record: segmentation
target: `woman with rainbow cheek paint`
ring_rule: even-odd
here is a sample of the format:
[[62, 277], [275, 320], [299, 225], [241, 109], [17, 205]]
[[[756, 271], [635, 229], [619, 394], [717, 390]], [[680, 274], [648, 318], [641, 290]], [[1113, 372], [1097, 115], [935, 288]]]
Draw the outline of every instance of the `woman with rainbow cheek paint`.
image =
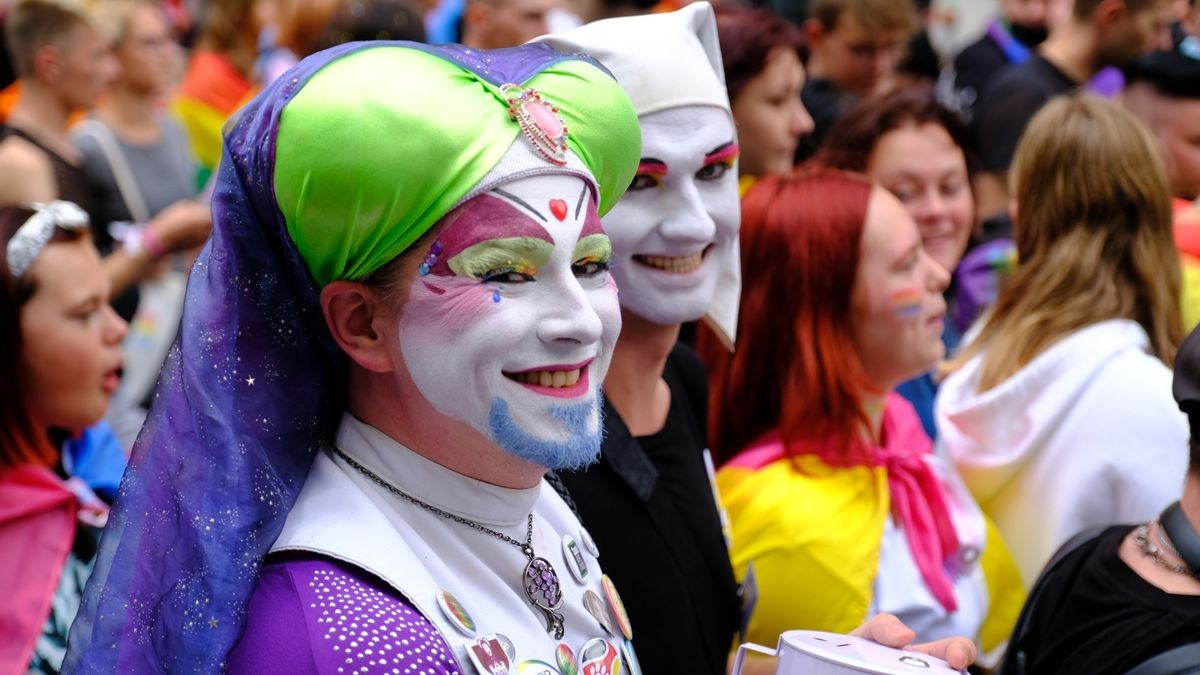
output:
[[941, 336], [948, 274], [924, 251], [918, 227], [895, 196], [863, 176], [826, 169], [803, 170], [759, 180], [743, 199], [742, 263], [757, 272], [743, 284], [738, 349], [731, 354], [712, 335], [701, 334], [699, 349], [710, 369], [713, 450], [725, 460], [716, 477], [732, 530], [730, 557], [739, 574], [753, 568], [758, 592], [756, 607], [747, 618], [747, 639], [765, 645], [795, 626], [842, 633], [873, 615], [892, 612], [923, 640], [959, 641], [967, 635], [985, 651], [1003, 646], [1025, 595], [1010, 555], [950, 464], [935, 454], [912, 406], [894, 392], [899, 383], [932, 367], [943, 355]]
[[599, 391], [621, 323], [615, 286], [608, 272], [612, 248], [602, 228], [589, 187], [577, 178], [569, 176], [539, 176], [518, 180], [472, 199], [446, 218], [409, 286], [407, 302], [400, 313], [394, 339], [413, 385], [437, 412], [464, 423], [511, 454], [546, 468], [578, 468], [594, 462], [600, 447]]

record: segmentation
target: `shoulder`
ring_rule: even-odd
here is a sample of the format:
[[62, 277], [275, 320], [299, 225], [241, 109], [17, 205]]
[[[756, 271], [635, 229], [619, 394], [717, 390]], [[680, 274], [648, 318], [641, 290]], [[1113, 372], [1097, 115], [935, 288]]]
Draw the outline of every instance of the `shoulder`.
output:
[[53, 166], [45, 152], [25, 139], [13, 136], [8, 136], [0, 140], [0, 174], [6, 176], [0, 187], [0, 201], [7, 203], [30, 201], [49, 201], [54, 199], [57, 195]]
[[333, 673], [351, 663], [355, 672], [375, 673], [392, 672], [393, 667], [405, 672], [419, 664], [422, 672], [437, 675], [461, 675], [451, 649], [434, 625], [391, 589], [367, 573], [352, 566], [319, 557], [285, 558], [265, 565], [247, 608], [246, 628], [228, 663], [230, 673]]

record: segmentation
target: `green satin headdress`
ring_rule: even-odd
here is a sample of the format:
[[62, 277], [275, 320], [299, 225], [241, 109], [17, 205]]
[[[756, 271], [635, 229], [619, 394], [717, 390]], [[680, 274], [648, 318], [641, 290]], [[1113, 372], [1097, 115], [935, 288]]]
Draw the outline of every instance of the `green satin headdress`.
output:
[[[400, 254], [468, 195], [496, 166], [514, 142], [528, 143], [500, 88], [508, 82], [536, 90], [556, 108], [567, 130], [567, 146], [573, 165], [585, 167], [595, 184], [601, 215], [613, 206], [633, 179], [640, 156], [640, 131], [632, 105], [612, 76], [596, 62], [583, 55], [565, 55], [544, 45], [530, 45], [508, 50], [484, 51], [403, 43], [379, 43], [338, 57], [313, 75], [282, 109], [277, 135], [274, 172], [275, 196], [290, 235], [319, 286], [336, 279], [361, 279]], [[516, 171], [510, 178], [548, 172], [580, 173], [547, 161]]]

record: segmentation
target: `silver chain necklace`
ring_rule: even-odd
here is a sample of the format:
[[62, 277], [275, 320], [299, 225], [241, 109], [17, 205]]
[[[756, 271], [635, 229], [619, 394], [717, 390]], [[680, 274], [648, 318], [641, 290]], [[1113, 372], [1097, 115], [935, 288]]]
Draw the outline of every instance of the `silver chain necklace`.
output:
[[527, 598], [534, 607], [542, 612], [547, 623], [546, 630], [556, 640], [561, 640], [565, 632], [564, 617], [557, 611], [562, 605], [562, 594], [558, 575], [549, 561], [536, 555], [532, 546], [533, 512], [529, 513], [526, 538], [524, 542], [485, 526], [475, 521], [458, 516], [418, 499], [394, 486], [349, 456], [337, 446], [333, 446], [334, 452], [354, 469], [381, 487], [400, 498], [439, 516], [467, 526], [518, 548], [528, 560], [523, 571], [521, 585]]
[[[1133, 540], [1143, 554], [1149, 557], [1159, 566], [1176, 573], [1191, 576], [1191, 570], [1185, 565], [1174, 563], [1166, 559], [1163, 554], [1164, 550], [1149, 539], [1150, 524], [1143, 524], [1136, 528], [1133, 535]], [[1161, 526], [1155, 520], [1156, 529], [1159, 533], [1160, 542], [1167, 543], [1161, 539]], [[1174, 554], [1174, 548], [1169, 548]]]

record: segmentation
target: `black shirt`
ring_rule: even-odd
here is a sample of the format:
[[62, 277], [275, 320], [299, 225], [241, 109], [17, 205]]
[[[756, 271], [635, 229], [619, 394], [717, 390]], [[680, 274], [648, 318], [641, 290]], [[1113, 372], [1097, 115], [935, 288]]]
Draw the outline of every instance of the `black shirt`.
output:
[[996, 73], [1011, 63], [1002, 49], [990, 35], [984, 34], [981, 38], [964, 49], [956, 56], [953, 63], [955, 99], [960, 113], [964, 121], [968, 123], [973, 119], [975, 106], [983, 89], [996, 77]]
[[[1038, 614], [1030, 618], [1030, 674], [1084, 674], [1124, 672], [1169, 649], [1200, 640], [1200, 596], [1169, 594], [1143, 579], [1119, 558], [1118, 549], [1131, 527], [1119, 526], [1105, 530], [1094, 545], [1071, 555], [1087, 556], [1079, 562], [1079, 571], [1069, 579], [1058, 574], [1045, 586], [1044, 595], [1038, 602]], [[1061, 564], [1068, 566], [1074, 562], [1068, 556]]]
[[722, 532], [712, 489], [701, 455], [705, 445], [707, 383], [704, 368], [690, 348], [678, 344], [669, 356], [663, 376], [672, 394], [665, 427], [655, 434], [634, 439], [614, 408], [605, 401], [604, 412], [605, 435], [600, 462], [581, 472], [560, 472], [584, 523], [600, 550], [600, 564], [619, 590], [633, 628], [633, 643], [645, 675], [709, 674], [723, 675], [740, 616], [737, 589]]
[[1022, 65], [1006, 67], [997, 74], [991, 84], [985, 87], [975, 106], [972, 127], [973, 136], [983, 169], [992, 172], [1006, 171], [1011, 163], [1018, 142], [1031, 118], [1052, 97], [1075, 90], [1080, 85], [1040, 55], [1036, 55]]

